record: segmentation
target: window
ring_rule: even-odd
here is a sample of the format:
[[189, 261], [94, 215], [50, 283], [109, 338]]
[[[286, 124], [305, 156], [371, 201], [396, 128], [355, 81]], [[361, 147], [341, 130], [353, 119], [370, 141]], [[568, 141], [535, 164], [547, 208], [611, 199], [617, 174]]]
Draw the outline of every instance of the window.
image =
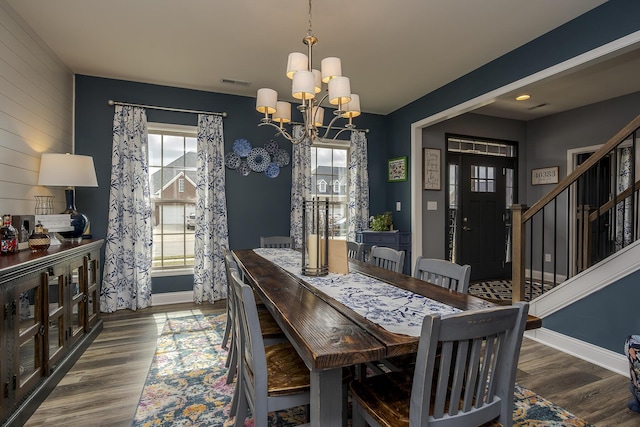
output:
[[492, 193], [496, 191], [495, 184], [495, 168], [490, 166], [481, 166], [471, 165], [471, 191], [474, 192]]
[[177, 269], [192, 269], [194, 254], [195, 190], [196, 176], [196, 159], [197, 137], [195, 127], [153, 124], [149, 124], [148, 136], [150, 193], [153, 216], [153, 260], [152, 264], [154, 273], [167, 270], [175, 273]]
[[[322, 196], [322, 198], [328, 198], [330, 203], [330, 210], [329, 214], [330, 218], [330, 233], [336, 238], [346, 239], [348, 222], [347, 219], [348, 214], [347, 203], [348, 188], [340, 192], [341, 183], [346, 186], [348, 179], [348, 142], [344, 145], [339, 145], [327, 147], [324, 143], [322, 147], [316, 146], [312, 147], [311, 152], [311, 166], [312, 182], [318, 183], [315, 187], [318, 192], [314, 196]], [[327, 194], [327, 183], [331, 183], [333, 190], [332, 194]]]

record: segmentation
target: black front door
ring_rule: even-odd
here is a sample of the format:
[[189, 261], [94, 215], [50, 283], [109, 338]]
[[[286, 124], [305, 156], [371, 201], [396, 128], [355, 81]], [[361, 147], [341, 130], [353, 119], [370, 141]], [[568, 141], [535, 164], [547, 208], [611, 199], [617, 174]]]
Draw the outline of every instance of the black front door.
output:
[[457, 263], [471, 265], [471, 280], [507, 278], [511, 277], [510, 212], [508, 208], [513, 202], [515, 189], [515, 159], [511, 158], [464, 154], [458, 156], [459, 168], [459, 214], [456, 221], [459, 238]]

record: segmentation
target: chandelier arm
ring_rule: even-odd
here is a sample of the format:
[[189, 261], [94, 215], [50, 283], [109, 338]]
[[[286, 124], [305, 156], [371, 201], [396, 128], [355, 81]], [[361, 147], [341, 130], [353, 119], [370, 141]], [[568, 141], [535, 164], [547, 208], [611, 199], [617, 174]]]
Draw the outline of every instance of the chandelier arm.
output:
[[[322, 137], [324, 139], [328, 139], [328, 136], [330, 131], [333, 130], [333, 126], [336, 121], [342, 117], [340, 115], [336, 115], [331, 121], [327, 127]], [[335, 139], [335, 136], [332, 138], [330, 139]], [[345, 130], [347, 129], [342, 129]]]
[[272, 122], [263, 121], [257, 125], [262, 126], [267, 125], [272, 127], [276, 129], [276, 133], [275, 136], [282, 136], [288, 140], [293, 144], [297, 144], [304, 140], [307, 136], [307, 134], [303, 132], [301, 136], [298, 138], [293, 137], [287, 130], [281, 127], [276, 125]]
[[342, 132], [349, 131], [353, 130], [354, 129], [347, 128], [343, 128], [337, 132], [334, 136], [333, 139], [336, 140], [337, 138]]

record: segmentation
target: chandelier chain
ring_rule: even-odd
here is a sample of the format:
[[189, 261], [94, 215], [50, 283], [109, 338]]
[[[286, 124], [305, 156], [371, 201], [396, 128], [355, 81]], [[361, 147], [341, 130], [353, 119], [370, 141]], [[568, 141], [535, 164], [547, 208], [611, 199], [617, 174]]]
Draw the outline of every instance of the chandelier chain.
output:
[[309, 0], [309, 4], [308, 23], [308, 31], [307, 33], [310, 37], [312, 34], [312, 0]]

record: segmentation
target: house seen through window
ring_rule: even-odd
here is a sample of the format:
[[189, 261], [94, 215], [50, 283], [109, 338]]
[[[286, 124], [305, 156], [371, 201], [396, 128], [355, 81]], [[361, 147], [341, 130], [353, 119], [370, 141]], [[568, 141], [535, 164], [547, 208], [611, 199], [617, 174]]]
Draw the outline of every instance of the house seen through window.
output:
[[184, 268], [192, 269], [194, 260], [194, 244], [196, 181], [196, 161], [197, 136], [195, 127], [156, 125], [149, 124], [148, 139], [148, 147], [150, 194], [153, 216], [153, 259], [152, 264], [154, 272]]
[[312, 147], [311, 152], [311, 160], [312, 188], [316, 189], [312, 197], [318, 197], [322, 200], [328, 197], [330, 204], [330, 210], [329, 214], [330, 220], [329, 226], [331, 234], [336, 238], [346, 239], [348, 222], [347, 218], [348, 212], [347, 204], [348, 198], [348, 145], [344, 146], [322, 147]]

